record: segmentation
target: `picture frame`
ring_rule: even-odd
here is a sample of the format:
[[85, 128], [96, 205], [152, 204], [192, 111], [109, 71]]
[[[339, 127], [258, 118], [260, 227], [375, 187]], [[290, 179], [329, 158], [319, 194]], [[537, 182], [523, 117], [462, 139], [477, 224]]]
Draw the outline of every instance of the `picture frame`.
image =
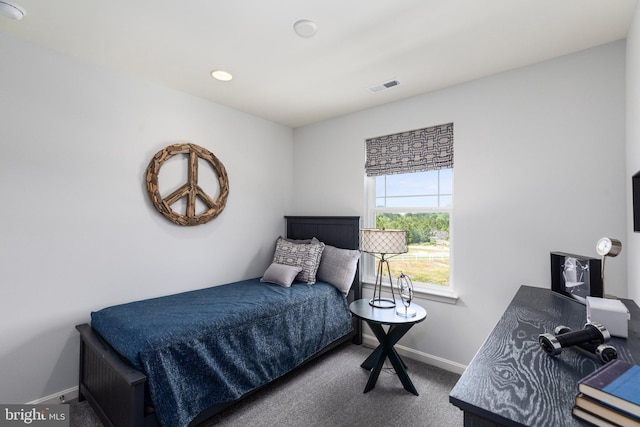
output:
[[586, 297], [590, 296], [603, 298], [602, 263], [600, 259], [579, 255], [561, 252], [551, 252], [551, 277], [552, 291], [556, 292], [574, 299], [583, 304], [586, 304]]

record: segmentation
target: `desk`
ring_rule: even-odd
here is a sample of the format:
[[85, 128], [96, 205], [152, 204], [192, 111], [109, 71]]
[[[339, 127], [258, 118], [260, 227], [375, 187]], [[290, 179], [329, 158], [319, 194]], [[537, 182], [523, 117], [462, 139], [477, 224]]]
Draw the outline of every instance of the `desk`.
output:
[[[553, 292], [548, 289], [522, 286], [519, 290], [495, 327], [450, 393], [450, 402], [464, 411], [464, 426], [493, 426], [498, 425], [521, 426], [588, 426], [570, 414], [575, 401], [578, 381], [603, 365], [596, 357], [574, 347], [564, 349], [560, 355], [553, 357], [542, 351], [537, 336], [542, 333], [552, 333], [556, 326], [565, 325], [574, 330], [582, 329], [586, 320], [586, 307], [574, 300]], [[619, 358], [640, 365], [640, 309], [632, 300], [622, 300], [631, 314], [628, 339], [613, 337], [608, 343], [617, 349]]]
[[[406, 333], [413, 325], [424, 320], [427, 315], [426, 310], [421, 306], [412, 303], [410, 307], [416, 311], [416, 315], [412, 317], [404, 317], [396, 314], [396, 308], [380, 308], [372, 307], [367, 299], [359, 299], [350, 304], [350, 311], [357, 317], [366, 321], [378, 340], [380, 344], [360, 366], [371, 371], [364, 393], [374, 388], [386, 357], [388, 357], [393, 366], [405, 389], [417, 396], [418, 394], [406, 371], [406, 366], [397, 353], [394, 346]], [[404, 308], [401, 300], [396, 300], [396, 307]], [[384, 331], [383, 325], [390, 325], [388, 332]]]

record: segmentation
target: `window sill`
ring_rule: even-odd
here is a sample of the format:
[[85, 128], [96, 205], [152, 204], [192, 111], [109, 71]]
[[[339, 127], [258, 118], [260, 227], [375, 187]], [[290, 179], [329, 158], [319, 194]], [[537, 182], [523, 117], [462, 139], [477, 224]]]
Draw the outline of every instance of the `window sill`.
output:
[[[420, 298], [454, 305], [457, 304], [459, 297], [452, 289], [447, 288], [443, 289], [432, 287], [416, 285], [414, 288], [414, 295]], [[373, 290], [375, 284], [363, 281], [363, 286], [364, 288]], [[389, 292], [389, 284], [383, 282], [382, 287]]]

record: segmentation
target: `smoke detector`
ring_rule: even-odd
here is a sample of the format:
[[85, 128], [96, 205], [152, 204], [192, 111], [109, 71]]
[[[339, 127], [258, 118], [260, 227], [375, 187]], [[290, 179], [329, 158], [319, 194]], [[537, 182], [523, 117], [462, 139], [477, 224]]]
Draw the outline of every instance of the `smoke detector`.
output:
[[10, 2], [6, 0], [0, 0], [0, 14], [8, 18], [15, 20], [21, 20], [26, 14], [25, 9], [18, 5], [14, 3]]
[[316, 34], [317, 30], [317, 26], [315, 22], [308, 20], [303, 19], [295, 22], [293, 27], [296, 34], [303, 38], [308, 38], [312, 37]]
[[386, 82], [375, 85], [368, 88], [368, 90], [372, 93], [377, 93], [386, 90], [390, 89], [399, 85], [400, 83], [398, 80], [394, 79]]

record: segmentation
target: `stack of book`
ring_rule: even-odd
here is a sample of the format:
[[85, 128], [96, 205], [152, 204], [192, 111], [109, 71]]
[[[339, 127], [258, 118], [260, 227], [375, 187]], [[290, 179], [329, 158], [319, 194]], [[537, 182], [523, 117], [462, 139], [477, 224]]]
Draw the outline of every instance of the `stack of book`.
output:
[[603, 366], [578, 382], [578, 394], [572, 411], [573, 415], [596, 426], [623, 426], [640, 427], [640, 366], [622, 360], [616, 359]]

